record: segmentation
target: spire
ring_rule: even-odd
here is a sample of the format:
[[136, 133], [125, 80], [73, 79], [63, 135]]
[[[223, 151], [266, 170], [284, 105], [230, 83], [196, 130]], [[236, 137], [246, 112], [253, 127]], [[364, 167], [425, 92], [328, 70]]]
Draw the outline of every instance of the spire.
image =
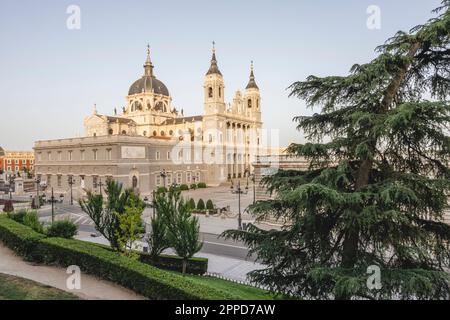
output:
[[94, 103], [93, 110], [93, 114], [96, 115], [98, 114], [97, 109], [96, 103], [95, 105]]
[[222, 75], [218, 67], [217, 62], [216, 56], [215, 53], [216, 52], [215, 47], [215, 43], [213, 40], [213, 46], [212, 53], [211, 64], [209, 69], [206, 75], [214, 74], [218, 74], [222, 76]]
[[250, 78], [248, 83], [246, 87], [246, 89], [252, 89], [250, 88], [259, 89], [255, 81], [255, 78], [253, 69], [254, 69], [253, 65], [253, 61], [251, 61], [251, 67]]
[[146, 61], [144, 65], [145, 72], [145, 76], [153, 76], [153, 67], [154, 67], [151, 61], [150, 54], [150, 47], [151, 46], [147, 45], [147, 57]]

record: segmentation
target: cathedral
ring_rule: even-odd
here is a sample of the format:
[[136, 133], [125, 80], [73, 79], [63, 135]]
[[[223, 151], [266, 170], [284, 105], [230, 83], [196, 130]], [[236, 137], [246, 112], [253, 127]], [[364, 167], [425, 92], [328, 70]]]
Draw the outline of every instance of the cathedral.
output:
[[93, 113], [84, 120], [85, 136], [80, 138], [37, 141], [34, 147], [36, 158], [35, 171], [42, 181], [61, 192], [67, 192], [69, 187], [68, 181], [76, 181], [74, 187], [81, 193], [87, 189], [95, 189], [106, 179], [114, 179], [123, 183], [125, 187], [132, 187], [147, 195], [158, 186], [176, 184], [189, 184], [203, 182], [209, 185], [218, 185], [224, 182], [248, 176], [253, 170], [252, 163], [261, 152], [261, 100], [259, 88], [256, 82], [252, 62], [248, 82], [244, 91], [236, 91], [232, 103], [225, 102], [225, 82], [217, 61], [216, 51], [213, 47], [210, 65], [205, 75], [203, 84], [204, 106], [203, 115], [186, 116], [182, 108], [172, 106], [172, 97], [166, 85], [156, 77], [149, 47], [142, 76], [131, 84], [126, 99], [126, 106], [120, 110], [114, 109], [114, 115], [103, 115], [98, 113], [95, 107]]

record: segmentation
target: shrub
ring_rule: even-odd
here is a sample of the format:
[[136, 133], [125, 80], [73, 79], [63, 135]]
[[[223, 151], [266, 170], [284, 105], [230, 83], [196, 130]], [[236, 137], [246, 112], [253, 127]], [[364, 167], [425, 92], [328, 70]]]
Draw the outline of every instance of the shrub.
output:
[[197, 208], [199, 210], [205, 210], [205, 204], [203, 200], [204, 199], [199, 199], [197, 205], [196, 209]]
[[5, 216], [0, 216], [0, 240], [7, 246], [19, 254], [26, 257], [27, 259], [31, 259], [39, 240], [45, 238], [45, 235], [38, 233], [30, 228], [10, 219]]
[[11, 200], [7, 200], [4, 205], [3, 211], [7, 213], [13, 212], [14, 210], [13, 202]]
[[195, 210], [196, 206], [195, 200], [192, 197], [188, 202], [187, 204], [189, 209], [189, 210], [193, 211], [191, 210]]
[[209, 199], [206, 203], [206, 209], [210, 211], [213, 211], [214, 209], [214, 205], [211, 199]]
[[26, 217], [27, 211], [28, 210], [22, 209], [21, 210], [14, 212], [8, 212], [7, 214], [8, 218], [9, 218], [19, 223], [22, 223], [23, 225], [24, 219], [25, 215]]
[[[182, 269], [182, 258], [178, 256], [170, 255], [160, 255], [153, 259], [150, 254], [145, 253], [141, 253], [139, 260], [144, 263], [149, 264], [158, 268], [173, 271], [180, 272]], [[193, 257], [188, 260], [186, 273], [191, 274], [198, 275], [202, 275], [206, 273], [208, 268], [208, 258]]]
[[36, 211], [27, 211], [23, 219], [23, 224], [31, 228], [35, 231], [40, 233], [44, 233], [44, 230], [43, 225], [39, 220], [39, 219], [38, 215]]
[[189, 186], [186, 184], [181, 184], [179, 188], [182, 192], [183, 191], [189, 190]]
[[167, 193], [168, 191], [169, 190], [165, 187], [159, 187], [156, 192], [159, 194], [163, 193]]
[[73, 238], [77, 233], [77, 227], [72, 221], [68, 220], [60, 220], [62, 221], [57, 221], [55, 222], [46, 230], [46, 234], [50, 237], [59, 237], [69, 239]]
[[197, 185], [195, 184], [191, 184], [190, 187], [190, 189], [194, 189], [193, 190], [197, 189]]
[[206, 183], [202, 182], [201, 182], [197, 184], [197, 187], [200, 188], [207, 188], [207, 187]]
[[84, 272], [92, 274], [106, 280], [114, 282], [152, 299], [175, 299], [180, 300], [215, 299], [219, 300], [230, 299], [235, 299], [239, 298], [219, 289], [209, 288], [181, 275], [170, 272], [130, 259], [102, 246], [77, 240], [73, 240], [58, 238], [48, 238], [40, 241], [37, 251], [43, 262], [50, 263], [56, 263], [64, 267], [71, 265], [78, 265]]

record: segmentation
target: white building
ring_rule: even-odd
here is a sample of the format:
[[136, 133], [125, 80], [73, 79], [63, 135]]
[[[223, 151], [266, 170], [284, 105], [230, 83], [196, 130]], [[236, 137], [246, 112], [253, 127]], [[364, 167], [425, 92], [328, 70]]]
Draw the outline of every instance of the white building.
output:
[[[204, 182], [210, 185], [217, 185], [231, 179], [242, 178], [252, 171], [251, 164], [260, 152], [261, 134], [261, 100], [259, 88], [256, 83], [252, 64], [248, 83], [244, 92], [237, 91], [232, 102], [227, 104], [224, 99], [225, 83], [217, 61], [214, 47], [210, 66], [205, 76], [203, 85], [204, 99], [204, 114], [195, 116], [185, 116], [183, 110], [175, 108], [172, 104], [172, 97], [164, 83], [156, 78], [149, 48], [144, 67], [144, 74], [130, 86], [126, 100], [127, 106], [119, 113], [115, 109], [113, 117], [99, 114], [94, 106], [94, 113], [84, 119], [85, 137], [36, 142], [34, 147], [36, 159], [36, 174], [51, 187], [60, 192], [69, 191], [68, 178], [74, 177], [76, 190], [94, 189], [98, 182], [110, 178], [120, 181], [127, 187], [134, 187], [144, 194], [148, 194], [157, 187], [174, 183], [185, 184]], [[164, 180], [160, 172], [166, 172]]]

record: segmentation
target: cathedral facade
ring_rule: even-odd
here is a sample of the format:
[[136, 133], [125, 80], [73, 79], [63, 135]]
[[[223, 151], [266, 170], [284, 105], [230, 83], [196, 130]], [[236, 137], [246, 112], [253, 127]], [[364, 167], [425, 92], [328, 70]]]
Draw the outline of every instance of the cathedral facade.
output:
[[106, 179], [114, 179], [123, 183], [125, 187], [132, 187], [144, 194], [148, 194], [159, 186], [175, 184], [189, 184], [203, 182], [209, 185], [218, 185], [229, 180], [243, 178], [253, 171], [251, 164], [261, 152], [261, 132], [262, 128], [260, 91], [256, 83], [252, 63], [249, 79], [244, 92], [237, 91], [231, 103], [225, 103], [225, 83], [213, 48], [211, 62], [203, 82], [204, 110], [202, 115], [185, 116], [183, 109], [179, 109], [172, 105], [172, 98], [166, 85], [155, 76], [154, 68], [148, 48], [143, 75], [130, 86], [126, 100], [126, 106], [119, 110], [115, 109], [112, 116], [99, 114], [94, 106], [94, 112], [84, 120], [85, 136], [81, 138], [37, 141], [34, 147], [36, 159], [35, 169], [37, 175], [48, 187], [52, 187], [60, 192], [67, 192], [69, 188], [69, 181], [76, 181], [71, 185], [81, 193], [86, 190], [99, 188]]

